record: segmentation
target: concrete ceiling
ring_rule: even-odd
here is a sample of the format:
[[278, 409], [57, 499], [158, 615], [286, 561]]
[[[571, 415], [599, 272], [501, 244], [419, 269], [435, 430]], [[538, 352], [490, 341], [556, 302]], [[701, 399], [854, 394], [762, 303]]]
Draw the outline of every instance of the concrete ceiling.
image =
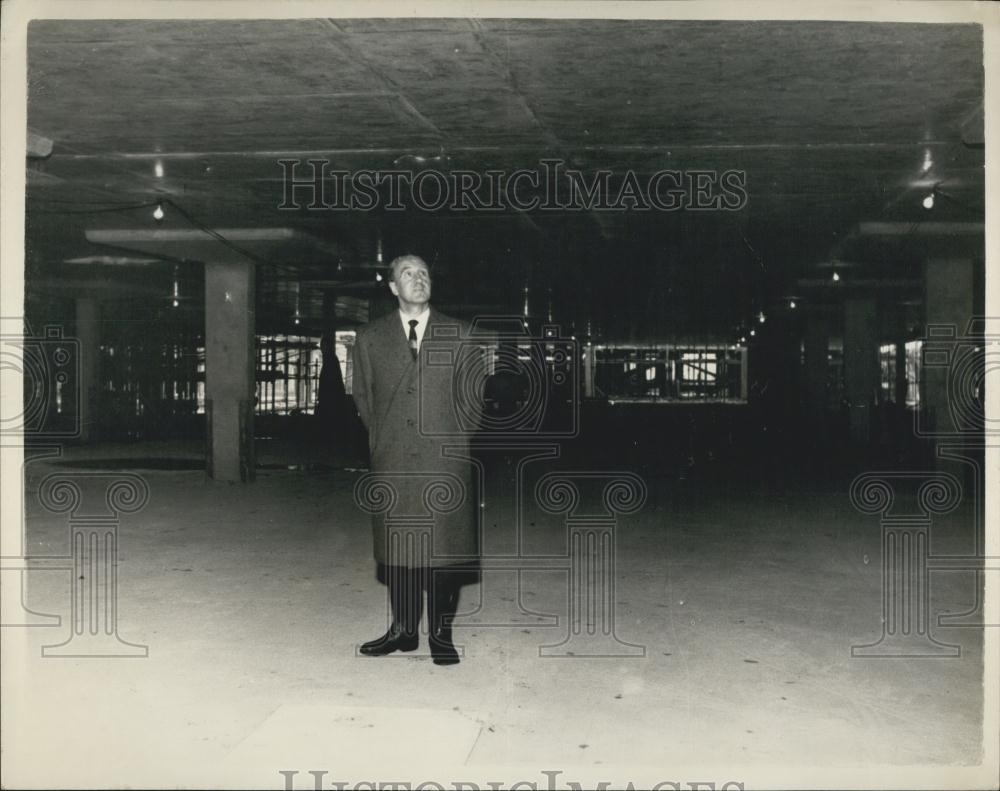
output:
[[[754, 307], [779, 299], [834, 256], [868, 264], [867, 278], [907, 275], [935, 241], [927, 235], [862, 234], [860, 223], [896, 223], [905, 228], [929, 218], [919, 201], [934, 183], [949, 197], [935, 207], [936, 222], [983, 223], [982, 37], [973, 25], [424, 19], [392, 20], [311, 19], [267, 21], [35, 21], [29, 28], [29, 128], [52, 142], [52, 154], [31, 164], [28, 192], [28, 276], [49, 282], [62, 274], [67, 259], [124, 252], [88, 241], [87, 231], [140, 232], [154, 227], [148, 204], [170, 200], [160, 228], [287, 228], [317, 244], [269, 250], [261, 272], [262, 311], [283, 312], [288, 280], [353, 285], [370, 276], [380, 239], [386, 258], [412, 248], [437, 262], [443, 302], [518, 309], [525, 284], [571, 323], [605, 303], [629, 307], [658, 333], [729, 325]], [[450, 168], [537, 168], [541, 158], [558, 156], [583, 171], [746, 170], [749, 201], [740, 212], [494, 214], [472, 213], [283, 211], [280, 158], [327, 158], [336, 169], [391, 168], [416, 157], [441, 156]], [[981, 250], [981, 235], [963, 233], [961, 243]], [[95, 264], [93, 278], [108, 278]]]

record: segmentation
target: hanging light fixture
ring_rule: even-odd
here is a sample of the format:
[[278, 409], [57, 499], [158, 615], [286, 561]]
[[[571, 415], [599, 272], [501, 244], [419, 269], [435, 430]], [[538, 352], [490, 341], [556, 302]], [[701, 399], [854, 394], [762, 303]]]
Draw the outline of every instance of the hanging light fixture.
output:
[[153, 212], [153, 216], [156, 221], [161, 221], [164, 216], [164, 212], [161, 204], [157, 204], [157, 205]]

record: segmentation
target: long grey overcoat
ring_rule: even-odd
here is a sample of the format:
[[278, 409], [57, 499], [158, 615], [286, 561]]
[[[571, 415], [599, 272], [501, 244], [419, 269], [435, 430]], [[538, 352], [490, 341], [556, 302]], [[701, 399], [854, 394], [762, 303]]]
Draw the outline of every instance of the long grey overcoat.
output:
[[[389, 512], [375, 512], [372, 518], [374, 553], [377, 562], [414, 567], [467, 563], [478, 556], [478, 495], [474, 486], [473, 463], [459, 458], [468, 455], [471, 423], [482, 406], [474, 375], [469, 381], [456, 383], [456, 373], [461, 367], [460, 360], [470, 360], [469, 325], [432, 310], [421, 343], [420, 355], [414, 361], [398, 311], [394, 311], [358, 329], [354, 348], [353, 395], [360, 417], [368, 432], [372, 473], [390, 487], [396, 499]], [[408, 544], [404, 536], [411, 519], [433, 517], [430, 555]]]

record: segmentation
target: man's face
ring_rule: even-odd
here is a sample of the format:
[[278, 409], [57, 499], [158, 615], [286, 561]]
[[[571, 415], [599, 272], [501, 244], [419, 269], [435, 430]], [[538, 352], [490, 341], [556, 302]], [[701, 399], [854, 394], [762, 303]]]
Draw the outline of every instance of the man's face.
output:
[[429, 270], [424, 263], [417, 261], [406, 261], [399, 267], [394, 280], [389, 283], [391, 292], [403, 303], [410, 305], [421, 305], [429, 302], [431, 295], [431, 280]]

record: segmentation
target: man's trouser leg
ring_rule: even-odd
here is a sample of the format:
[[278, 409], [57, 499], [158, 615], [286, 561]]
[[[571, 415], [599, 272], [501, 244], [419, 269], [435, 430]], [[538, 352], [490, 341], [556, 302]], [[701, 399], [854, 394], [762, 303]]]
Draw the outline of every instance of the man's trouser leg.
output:
[[452, 622], [457, 610], [460, 586], [458, 570], [440, 567], [430, 570], [429, 578], [428, 601], [429, 642], [434, 663], [441, 665], [457, 664], [460, 658], [452, 642]]

